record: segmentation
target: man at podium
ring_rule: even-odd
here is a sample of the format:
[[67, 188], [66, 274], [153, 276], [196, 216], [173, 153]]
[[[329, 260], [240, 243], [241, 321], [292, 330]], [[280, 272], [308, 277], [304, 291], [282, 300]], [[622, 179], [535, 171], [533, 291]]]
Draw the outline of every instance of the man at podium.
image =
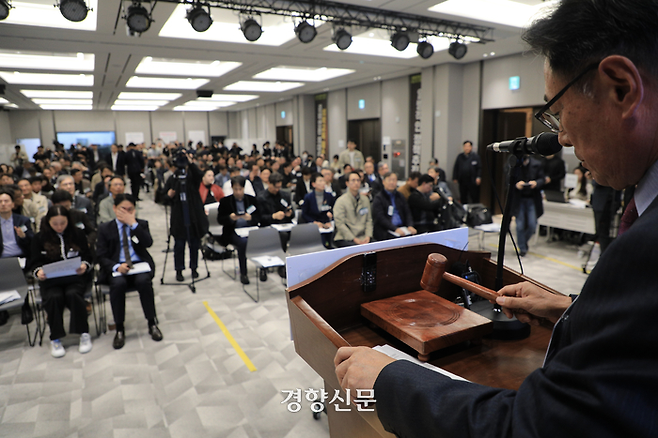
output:
[[366, 347], [340, 348], [335, 358], [337, 378], [343, 388], [374, 389], [378, 415], [385, 429], [403, 437], [457, 436], [464, 437], [563, 437], [567, 436], [616, 437], [658, 437], [658, 321], [658, 272], [655, 268], [655, 249], [658, 244], [658, 138], [655, 125], [658, 118], [658, 44], [658, 0], [617, 1], [613, 0], [564, 0], [548, 15], [538, 20], [523, 35], [532, 48], [545, 56], [545, 92], [548, 103], [535, 116], [558, 136], [561, 144], [570, 148], [598, 182], [618, 190], [637, 185], [634, 198], [622, 218], [618, 237], [601, 257], [577, 299], [552, 294], [528, 283], [505, 286], [496, 300], [508, 316], [516, 315], [520, 321], [538, 324], [540, 317], [556, 323], [543, 366], [530, 374], [516, 392], [451, 379], [403, 360], [395, 361]]

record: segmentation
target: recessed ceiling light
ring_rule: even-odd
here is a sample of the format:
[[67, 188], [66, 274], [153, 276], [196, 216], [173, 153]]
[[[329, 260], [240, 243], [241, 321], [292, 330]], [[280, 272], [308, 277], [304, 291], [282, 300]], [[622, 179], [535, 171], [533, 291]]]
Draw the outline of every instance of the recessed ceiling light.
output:
[[114, 103], [114, 105], [121, 106], [131, 106], [129, 105], [138, 106], [155, 106], [160, 107], [168, 104], [170, 102], [167, 100], [125, 100], [117, 99]]
[[70, 53], [63, 54], [59, 53], [55, 53], [16, 51], [0, 51], [0, 68], [51, 70], [84, 71], [94, 71], [95, 54]]
[[45, 110], [92, 110], [92, 105], [62, 105], [54, 104], [52, 105], [40, 105], [41, 108]]
[[257, 79], [282, 80], [295, 81], [299, 81], [318, 82], [327, 80], [353, 73], [355, 71], [350, 69], [330, 68], [323, 67], [321, 68], [294, 67], [279, 66], [267, 70], [257, 74], [252, 78]]
[[236, 104], [236, 102], [224, 101], [219, 102], [209, 101], [206, 99], [201, 98], [189, 101], [184, 104], [184, 106], [190, 106], [199, 107], [212, 108], [227, 107]]
[[534, 6], [511, 0], [446, 0], [429, 8], [429, 11], [488, 22], [501, 24], [520, 28], [529, 26], [531, 20], [536, 18], [553, 5], [559, 0], [546, 1]]
[[228, 94], [213, 94], [213, 96], [209, 98], [199, 98], [198, 101], [227, 102], [246, 102], [251, 100], [256, 99], [261, 96], [255, 95]]
[[131, 88], [145, 88], [168, 89], [196, 89], [204, 85], [210, 81], [207, 79], [196, 79], [188, 78], [184, 79], [170, 78], [163, 78], [145, 77], [133, 76], [126, 82], [126, 87]]
[[3, 104], [8, 104], [9, 102], [9, 101], [3, 98], [0, 98], [0, 104], [5, 105]]
[[128, 100], [165, 100], [169, 101], [174, 100], [179, 98], [183, 95], [179, 93], [154, 93], [126, 92], [122, 92], [118, 95], [117, 99]]
[[136, 106], [130, 105], [126, 106], [118, 105], [113, 105], [112, 107], [111, 105], [111, 110], [116, 111], [154, 111], [158, 109], [160, 107], [156, 106]]
[[9, 72], [0, 72], [0, 77], [8, 83], [13, 84], [38, 85], [59, 86], [93, 86], [94, 82], [94, 75], [57, 74], [31, 73]]
[[93, 99], [93, 91], [78, 91], [56, 90], [19, 90], [22, 94], [29, 98], [57, 98], [80, 99]]
[[63, 105], [92, 105], [93, 103], [92, 99], [60, 99], [52, 98], [54, 99], [44, 98], [36, 98], [31, 100], [38, 105], [56, 105], [54, 104]]
[[238, 81], [224, 88], [224, 90], [239, 91], [268, 92], [281, 92], [300, 87], [306, 84], [303, 83], [295, 82], [268, 82], [246, 81]]
[[219, 77], [242, 65], [242, 63], [238, 62], [201, 61], [170, 60], [158, 58], [145, 57], [140, 63], [135, 70], [135, 74], [146, 74], [174, 76], [213, 77]]
[[[13, 2], [16, 7], [5, 21], [6, 23], [53, 28], [95, 31], [97, 23], [97, 14], [92, 14], [86, 17], [85, 21], [77, 22], [70, 21], [63, 16], [58, 9], [53, 8], [53, 1], [43, 1], [35, 2], [37, 1], [28, 2], [24, 1], [18, 2]], [[90, 9], [97, 10], [98, 6], [98, 0], [87, 0], [86, 2]]]

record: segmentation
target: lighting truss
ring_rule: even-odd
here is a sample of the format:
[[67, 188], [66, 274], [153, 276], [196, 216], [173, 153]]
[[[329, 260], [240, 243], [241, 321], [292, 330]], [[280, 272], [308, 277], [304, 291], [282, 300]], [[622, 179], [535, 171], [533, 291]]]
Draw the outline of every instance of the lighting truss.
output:
[[383, 10], [371, 7], [344, 4], [332, 1], [318, 0], [234, 0], [230, 1], [214, 0], [152, 0], [166, 3], [187, 4], [201, 4], [205, 6], [236, 11], [243, 14], [252, 16], [262, 14], [285, 16], [306, 20], [319, 20], [329, 22], [346, 27], [350, 26], [383, 29], [391, 32], [402, 31], [411, 31], [416, 32], [423, 37], [435, 36], [462, 40], [466, 38], [471, 42], [484, 43], [493, 41], [493, 28], [465, 23], [394, 11]]

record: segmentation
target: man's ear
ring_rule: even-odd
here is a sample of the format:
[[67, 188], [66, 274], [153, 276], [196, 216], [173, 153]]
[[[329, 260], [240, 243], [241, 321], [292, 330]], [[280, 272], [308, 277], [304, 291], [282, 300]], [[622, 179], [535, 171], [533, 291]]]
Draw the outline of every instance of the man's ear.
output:
[[636, 65], [629, 59], [625, 57], [617, 55], [613, 55], [605, 58], [600, 63], [599, 68], [601, 84], [605, 89], [606, 95], [614, 105], [618, 108], [623, 119], [633, 118], [644, 98], [644, 84], [640, 73]]

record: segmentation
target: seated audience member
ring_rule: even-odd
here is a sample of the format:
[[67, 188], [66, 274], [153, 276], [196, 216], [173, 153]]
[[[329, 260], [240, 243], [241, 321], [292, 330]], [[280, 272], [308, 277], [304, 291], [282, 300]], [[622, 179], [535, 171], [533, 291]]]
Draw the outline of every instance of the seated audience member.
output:
[[[63, 313], [66, 306], [70, 311], [70, 321], [69, 332], [80, 334], [79, 352], [84, 354], [92, 350], [92, 345], [89, 333], [88, 315], [84, 293], [91, 279], [92, 257], [84, 233], [78, 229], [70, 218], [69, 210], [60, 205], [50, 207], [44, 219], [44, 224], [41, 230], [34, 238], [32, 242], [30, 269], [39, 282], [43, 304], [51, 334], [51, 355], [56, 358], [64, 357], [65, 350], [60, 341], [66, 334], [64, 327]], [[73, 274], [56, 278], [48, 278], [42, 266], [55, 262], [76, 258], [80, 256], [81, 262]]]
[[433, 178], [434, 182], [433, 191], [441, 196], [451, 202], [453, 201], [453, 196], [451, 191], [445, 179], [445, 171], [443, 174], [444, 179], [442, 181], [439, 171], [443, 171], [437, 167], [430, 167], [427, 174]]
[[302, 177], [298, 179], [295, 190], [294, 201], [301, 207], [304, 202], [305, 196], [313, 191], [313, 189], [311, 186], [311, 177], [313, 173], [309, 167], [302, 167], [301, 172]]
[[240, 279], [243, 284], [249, 284], [247, 273], [246, 253], [247, 237], [241, 237], [236, 234], [235, 229], [253, 226], [257, 226], [259, 222], [260, 212], [258, 208], [257, 198], [246, 194], [244, 188], [245, 178], [239, 175], [231, 178], [232, 190], [232, 194], [224, 198], [220, 204], [218, 211], [218, 221], [223, 227], [223, 232], [220, 243], [224, 245], [232, 244], [237, 250], [240, 269]]
[[[155, 273], [155, 264], [147, 249], [152, 245], [153, 241], [147, 221], [135, 218], [135, 202], [132, 195], [118, 194], [113, 197], [116, 220], [100, 224], [97, 246], [97, 256], [100, 267], [99, 282], [110, 285], [110, 300], [113, 314], [116, 325], [116, 332], [113, 342], [114, 349], [121, 349], [125, 343], [125, 293], [130, 288], [136, 288], [139, 294], [144, 315], [148, 322], [148, 331], [152, 339], [157, 342], [162, 340], [163, 336], [156, 323], [156, 315], [152, 279]], [[150, 271], [134, 274], [130, 274], [133, 264], [144, 262], [149, 265]]]
[[431, 192], [435, 181], [430, 175], [424, 174], [419, 179], [419, 184], [417, 189], [413, 189], [410, 195], [408, 203], [412, 215], [414, 227], [420, 233], [438, 231], [442, 229], [437, 220], [436, 220], [443, 205], [443, 201], [439, 194]]
[[[311, 178], [311, 183], [313, 190], [305, 196], [302, 206], [302, 219], [307, 223], [314, 223], [320, 228], [327, 229], [331, 227], [331, 222], [333, 218], [332, 210], [335, 200], [332, 194], [325, 191], [325, 181], [323, 176], [319, 173], [314, 173]], [[323, 245], [330, 246], [330, 235], [323, 232], [322, 237]]]
[[122, 176], [115, 176], [110, 179], [109, 189], [110, 195], [106, 197], [99, 203], [98, 210], [98, 223], [104, 223], [116, 219], [114, 205], [114, 199], [118, 194], [124, 194], [125, 184]]
[[325, 191], [332, 194], [332, 195], [336, 200], [342, 193], [339, 182], [334, 178], [334, 170], [331, 168], [324, 168], [321, 173], [325, 180]]
[[251, 171], [248, 178], [251, 182], [257, 196], [265, 190], [263, 182], [260, 176], [261, 171], [260, 166], [256, 163], [250, 164]]
[[102, 170], [102, 179], [95, 186], [94, 191], [92, 197], [93, 202], [96, 207], [96, 213], [98, 213], [98, 206], [102, 200], [110, 194], [109, 187], [109, 183], [114, 174], [110, 168], [107, 167]]
[[263, 191], [257, 192], [257, 196], [264, 192], [268, 188], [269, 184], [269, 178], [272, 172], [269, 168], [265, 167], [262, 167], [260, 173], [260, 177], [262, 184]]
[[589, 178], [588, 177], [588, 171], [582, 166], [578, 166], [573, 172], [578, 178], [577, 184], [575, 188], [569, 190], [568, 195], [568, 199], [575, 199], [589, 202], [593, 191], [593, 187]]
[[353, 172], [348, 175], [347, 192], [338, 198], [334, 206], [335, 233], [334, 244], [338, 247], [343, 247], [369, 243], [372, 239], [373, 235], [373, 227], [372, 214], [368, 197], [359, 193], [361, 182], [361, 178], [357, 172]]
[[[56, 190], [52, 195], [51, 200], [53, 205], [61, 205], [69, 210], [70, 219], [76, 227], [84, 232], [87, 237], [88, 245], [93, 256], [95, 253], [96, 237], [97, 235], [95, 227], [91, 222], [90, 224], [88, 217], [83, 212], [71, 209], [72, 203], [72, 197], [69, 192], [62, 190]], [[45, 216], [41, 222], [41, 227], [43, 227], [45, 222]]]
[[36, 219], [37, 223], [40, 223], [42, 218], [45, 216], [49, 207], [49, 200], [44, 196], [33, 192], [31, 183], [29, 179], [24, 178], [19, 181], [17, 185], [21, 190], [23, 194], [24, 199], [29, 201], [36, 205], [38, 212]]
[[[260, 226], [265, 227], [274, 224], [291, 224], [294, 217], [294, 212], [289, 194], [281, 191], [283, 178], [279, 173], [273, 173], [269, 179], [268, 189], [261, 194], [258, 198], [258, 204], [261, 210], [260, 219]], [[279, 233], [283, 250], [285, 253], [289, 237], [289, 232]], [[280, 269], [279, 274], [285, 277], [285, 270]]]
[[341, 175], [338, 179], [339, 185], [340, 185], [341, 193], [345, 193], [347, 189], [347, 185], [349, 176], [354, 170], [350, 164], [345, 164], [343, 167], [342, 177]]
[[375, 196], [372, 206], [373, 228], [374, 228], [373, 235], [376, 240], [385, 240], [397, 237], [416, 234], [417, 232], [413, 226], [413, 219], [406, 200], [402, 193], [397, 190], [397, 174], [390, 172], [383, 177], [383, 189]]
[[95, 224], [96, 220], [93, 207], [90, 199], [89, 199], [84, 196], [76, 195], [75, 192], [75, 183], [73, 177], [69, 175], [62, 175], [57, 178], [57, 188], [68, 191], [73, 197], [73, 209], [81, 211], [87, 215], [91, 223]]
[[30, 218], [31, 225], [34, 231], [38, 232], [41, 224], [36, 222], [38, 216], [40, 218], [38, 207], [30, 200], [25, 200], [21, 189], [15, 184], [14, 184], [4, 186], [5, 189], [12, 190], [14, 194], [14, 213]]
[[54, 185], [53, 185], [50, 177], [46, 176], [46, 170], [50, 170], [49, 167], [48, 169], [44, 169], [44, 171], [41, 177], [42, 182], [41, 187], [40, 193], [48, 198], [51, 196], [55, 189]]
[[93, 193], [91, 190], [91, 184], [89, 180], [83, 178], [84, 174], [82, 170], [78, 168], [73, 168], [71, 171], [71, 176], [74, 178], [75, 192], [76, 195], [84, 196], [88, 198], [92, 197]]
[[411, 172], [408, 177], [406, 183], [397, 189], [404, 197], [407, 202], [411, 193], [412, 189], [416, 189], [418, 186], [418, 180], [422, 174], [419, 172]]
[[220, 164], [218, 167], [218, 171], [215, 177], [215, 182], [218, 186], [223, 188], [224, 184], [231, 179], [228, 170], [228, 169], [225, 164]]
[[43, 178], [41, 177], [43, 176], [36, 176], [30, 177], [29, 180], [31, 187], [33, 193], [42, 196], [46, 197], [47, 200], [48, 198], [42, 191]]
[[[252, 184], [249, 180], [245, 178], [245, 184], [244, 186], [245, 190], [245, 194], [256, 197], [256, 193]], [[231, 179], [229, 179], [223, 184], [222, 189], [224, 196], [228, 196], [232, 194], [232, 186]], [[229, 173], [231, 178], [235, 176], [240, 176], [240, 169], [236, 167], [231, 167]]]
[[29, 259], [31, 248], [31, 243], [34, 235], [29, 218], [19, 214], [13, 213], [14, 205], [14, 191], [4, 188], [0, 188], [0, 222], [1, 226], [0, 241], [0, 257], [4, 258], [11, 257], [24, 257]]
[[435, 179], [435, 185], [436, 185], [440, 182], [446, 182], [446, 175], [444, 170], [438, 167], [438, 163], [437, 165], [431, 166], [428, 169], [427, 173]]
[[212, 169], [207, 169], [204, 173], [201, 183], [199, 187], [199, 191], [203, 205], [205, 205], [220, 202], [223, 197], [224, 199], [224, 194], [221, 188], [214, 183], [215, 179], [214, 173]]

